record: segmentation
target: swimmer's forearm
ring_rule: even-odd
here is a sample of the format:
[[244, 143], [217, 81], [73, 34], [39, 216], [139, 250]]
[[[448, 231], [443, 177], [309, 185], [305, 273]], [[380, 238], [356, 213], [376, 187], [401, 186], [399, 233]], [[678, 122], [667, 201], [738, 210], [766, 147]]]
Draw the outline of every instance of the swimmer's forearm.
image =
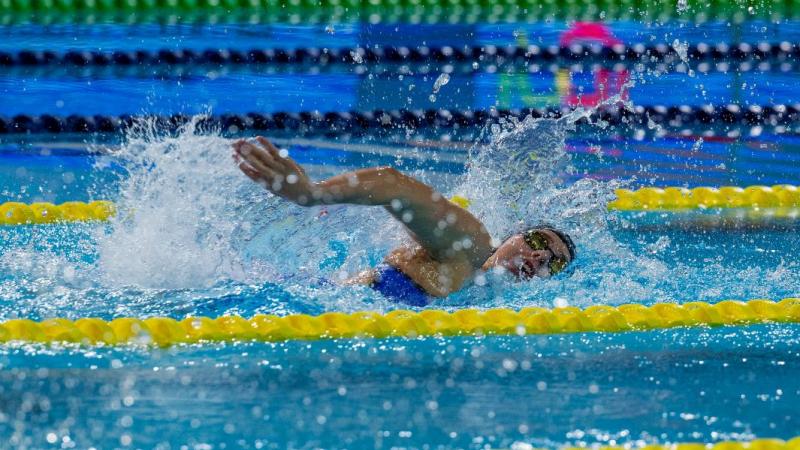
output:
[[[393, 199], [406, 203], [410, 202], [408, 184], [409, 177], [390, 167], [377, 167], [350, 172], [332, 177], [326, 180], [314, 184], [310, 205], [355, 204], [378, 206], [391, 206]], [[411, 191], [411, 197], [416, 196]]]
[[431, 187], [390, 167], [381, 167], [360, 170], [333, 177], [315, 184], [312, 194], [314, 204], [353, 204], [382, 206], [405, 226], [418, 243], [437, 259], [441, 260], [456, 256], [453, 252], [463, 247], [474, 264], [482, 263], [491, 252], [491, 240], [482, 223], [466, 210], [452, 203]]

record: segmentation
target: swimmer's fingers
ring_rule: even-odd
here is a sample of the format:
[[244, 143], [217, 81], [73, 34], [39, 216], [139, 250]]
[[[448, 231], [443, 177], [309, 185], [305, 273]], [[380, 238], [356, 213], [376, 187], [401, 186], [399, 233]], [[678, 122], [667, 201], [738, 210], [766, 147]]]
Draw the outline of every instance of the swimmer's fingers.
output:
[[285, 175], [271, 167], [265, 164], [259, 159], [256, 157], [247, 160], [248, 164], [257, 170], [261, 174], [263, 179], [271, 185], [277, 182], [278, 184], [282, 183], [285, 178]]
[[273, 158], [277, 161], [281, 162], [284, 158], [280, 156], [280, 152], [278, 148], [273, 145], [269, 140], [261, 136], [257, 136], [256, 139], [264, 148], [272, 158]]
[[242, 172], [253, 180], [264, 184], [269, 188], [273, 186], [280, 186], [285, 178], [285, 176], [262, 163], [259, 159], [254, 156], [253, 153], [244, 152], [243, 154], [235, 154], [234, 159]]
[[264, 147], [265, 148], [258, 148], [258, 151], [254, 152], [254, 156], [259, 159], [260, 162], [269, 167], [277, 172], [283, 173], [286, 172], [287, 168], [282, 158], [275, 153], [271, 151]]
[[249, 178], [253, 181], [258, 182], [262, 182], [262, 177], [258, 170], [257, 170], [251, 166], [246, 162], [241, 160], [237, 160], [237, 165], [241, 172], [242, 172]]
[[231, 144], [231, 145], [235, 153], [239, 153], [240, 151], [240, 147], [247, 142], [243, 139], [239, 139], [235, 141]]
[[268, 140], [264, 137], [258, 136], [257, 139], [266, 150], [272, 164], [275, 169], [287, 174], [294, 172], [298, 174], [304, 174], [304, 170], [285, 153], [283, 157], [281, 151]]
[[275, 163], [275, 168], [283, 173], [287, 175], [294, 174], [303, 178], [307, 178], [304, 169], [292, 159], [287, 156], [281, 156], [280, 151], [267, 139], [259, 136], [257, 139], [268, 151], [270, 156]]
[[235, 152], [244, 158], [249, 159], [257, 153], [265, 151], [252, 143], [247, 141], [241, 141], [234, 143]]
[[265, 167], [271, 169], [273, 172], [286, 175], [287, 167], [270, 153], [266, 146], [262, 147], [253, 143], [248, 142], [241, 146], [240, 154], [256, 168]]
[[269, 174], [282, 173], [284, 168], [276, 164], [263, 148], [261, 148], [251, 143], [245, 142], [240, 148], [238, 155], [259, 171], [268, 171]]

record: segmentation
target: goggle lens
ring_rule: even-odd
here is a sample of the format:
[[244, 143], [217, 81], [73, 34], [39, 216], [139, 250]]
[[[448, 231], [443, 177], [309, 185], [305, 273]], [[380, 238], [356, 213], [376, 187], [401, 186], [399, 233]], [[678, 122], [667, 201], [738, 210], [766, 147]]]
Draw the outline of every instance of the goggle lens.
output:
[[[548, 245], [546, 237], [538, 231], [529, 231], [524, 236], [524, 240], [529, 247], [534, 250], [550, 250], [552, 252]], [[552, 276], [564, 270], [569, 263], [565, 258], [554, 255], [550, 260], [548, 267]]]

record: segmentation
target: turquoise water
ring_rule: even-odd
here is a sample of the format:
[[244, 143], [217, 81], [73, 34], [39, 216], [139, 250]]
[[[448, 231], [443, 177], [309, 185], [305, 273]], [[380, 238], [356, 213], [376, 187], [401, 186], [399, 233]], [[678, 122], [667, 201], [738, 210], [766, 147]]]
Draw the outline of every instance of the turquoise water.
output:
[[0, 359], [5, 367], [0, 377], [4, 400], [0, 430], [11, 445], [46, 447], [53, 440], [83, 448], [131, 447], [302, 448], [508, 448], [512, 445], [613, 444], [641, 445], [655, 442], [792, 437], [800, 425], [797, 414], [800, 327], [760, 327], [532, 337], [361, 342], [331, 342], [208, 346], [162, 351], [121, 351], [108, 349], [72, 351], [5, 350]]

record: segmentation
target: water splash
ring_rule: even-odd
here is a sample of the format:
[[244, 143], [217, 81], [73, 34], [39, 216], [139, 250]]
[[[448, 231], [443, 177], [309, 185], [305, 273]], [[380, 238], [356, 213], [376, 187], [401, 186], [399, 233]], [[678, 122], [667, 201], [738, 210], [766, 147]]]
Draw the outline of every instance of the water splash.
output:
[[439, 75], [435, 81], [432, 90], [432, 94], [428, 97], [431, 102], [436, 102], [436, 96], [439, 92], [441, 88], [449, 83], [450, 79], [450, 74], [444, 72]]
[[[482, 220], [493, 235], [502, 237], [517, 231], [526, 224], [541, 222], [559, 222], [554, 225], [570, 221], [576, 226], [578, 220], [586, 221], [590, 216], [593, 223], [606, 219], [605, 205], [613, 196], [613, 190], [619, 183], [602, 184], [591, 180], [583, 180], [570, 186], [564, 183], [563, 176], [573, 170], [566, 148], [566, 138], [576, 131], [576, 123], [583, 119], [590, 119], [596, 108], [588, 109], [579, 108], [559, 118], [535, 118], [528, 116], [520, 120], [513, 118], [503, 123], [493, 125], [489, 132], [488, 144], [478, 144], [471, 149], [469, 159], [469, 169], [464, 181], [457, 190], [473, 200], [473, 212]], [[619, 96], [602, 103], [599, 107], [620, 102]]]
[[117, 201], [120, 212], [108, 229], [98, 231], [96, 238], [99, 256], [98, 265], [104, 284], [113, 285], [133, 285], [150, 288], [185, 288], [211, 285], [224, 278], [243, 279], [243, 268], [232, 247], [232, 235], [237, 227], [229, 215], [239, 207], [235, 193], [241, 183], [229, 156], [228, 141], [212, 134], [202, 135], [195, 132], [201, 117], [196, 117], [174, 136], [165, 135], [151, 122], [141, 122], [128, 133], [127, 140], [116, 155], [127, 171], [121, 185], [120, 197]]
[[[230, 159], [230, 141], [213, 132], [201, 132], [197, 126], [203, 118], [199, 115], [175, 134], [166, 133], [151, 122], [141, 122], [128, 132], [126, 141], [114, 155], [125, 168], [117, 201], [119, 213], [107, 227], [94, 230], [97, 253], [93, 274], [104, 288], [149, 292], [172, 291], [188, 305], [204, 305], [205, 310], [214, 310], [215, 300], [206, 301], [213, 291], [220, 297], [232, 296], [238, 299], [261, 298], [261, 305], [269, 305], [267, 312], [311, 312], [308, 308], [354, 309], [352, 296], [363, 291], [347, 287], [351, 298], [344, 297], [335, 282], [379, 262], [383, 251], [401, 241], [401, 229], [382, 211], [340, 207], [305, 208], [290, 204], [274, 196], [242, 175]], [[235, 302], [215, 305], [237, 311]], [[259, 304], [251, 304], [246, 313], [260, 308]], [[171, 307], [185, 310], [178, 301]], [[374, 234], [375, 229], [388, 232]], [[387, 234], [398, 238], [381, 238]], [[354, 231], [352, 223], [360, 224]]]

